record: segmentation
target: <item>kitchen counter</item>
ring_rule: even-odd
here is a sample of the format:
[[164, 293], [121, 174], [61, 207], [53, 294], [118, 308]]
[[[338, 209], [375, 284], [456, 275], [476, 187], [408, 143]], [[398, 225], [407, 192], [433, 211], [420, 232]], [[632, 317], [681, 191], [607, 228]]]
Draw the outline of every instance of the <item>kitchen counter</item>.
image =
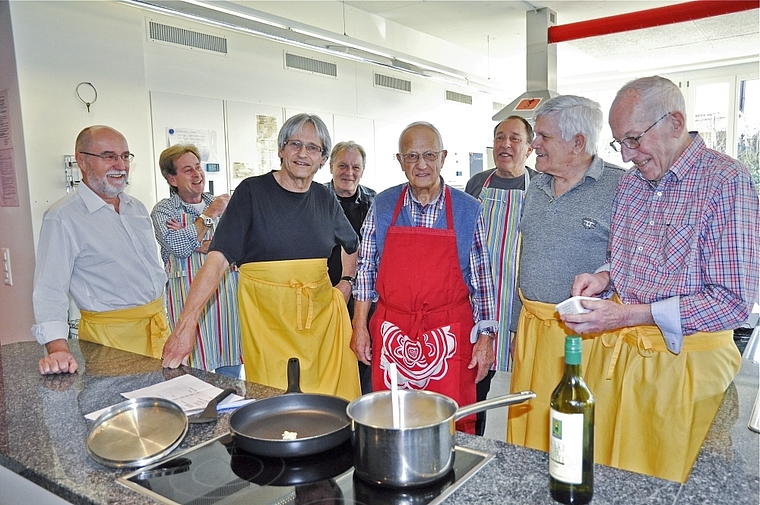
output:
[[[130, 471], [103, 467], [87, 456], [85, 441], [90, 422], [84, 419], [85, 414], [123, 401], [120, 394], [189, 373], [220, 387], [234, 386], [248, 398], [261, 398], [282, 394], [279, 390], [185, 367], [178, 370], [161, 369], [160, 361], [89, 343], [73, 340], [70, 345], [80, 365], [79, 373], [73, 375], [39, 376], [37, 364], [43, 349], [33, 341], [0, 346], [0, 465], [74, 504], [110, 504], [149, 505], [157, 502], [115, 483], [116, 478]], [[687, 505], [718, 502], [755, 505], [759, 503], [759, 435], [747, 430], [747, 422], [758, 387], [758, 365], [744, 359], [741, 372], [729, 388], [688, 481], [684, 485], [603, 466], [596, 465], [594, 504], [634, 503]], [[548, 489], [548, 457], [545, 453], [492, 440], [458, 433], [457, 444], [496, 454], [495, 458], [446, 500], [446, 504], [552, 504]], [[224, 414], [218, 423], [209, 425], [191, 425], [186, 438], [176, 452], [226, 433], [229, 414]]]

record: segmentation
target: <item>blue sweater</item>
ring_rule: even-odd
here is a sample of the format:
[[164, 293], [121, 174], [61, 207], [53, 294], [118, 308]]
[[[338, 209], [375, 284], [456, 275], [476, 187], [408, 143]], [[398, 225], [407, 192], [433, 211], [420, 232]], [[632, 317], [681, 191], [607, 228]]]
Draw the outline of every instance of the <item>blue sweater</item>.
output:
[[[472, 291], [469, 257], [473, 242], [478, 219], [481, 213], [481, 203], [471, 196], [459, 190], [449, 187], [452, 203], [452, 210], [456, 235], [458, 257], [463, 276], [468, 288]], [[388, 189], [378, 194], [375, 200], [376, 240], [378, 254], [382, 256], [385, 240], [393, 215], [394, 211], [402, 190], [408, 184], [403, 184]], [[403, 206], [394, 225], [408, 227], [413, 226], [409, 207]], [[447, 229], [447, 224], [445, 204], [434, 225], [435, 229]]]

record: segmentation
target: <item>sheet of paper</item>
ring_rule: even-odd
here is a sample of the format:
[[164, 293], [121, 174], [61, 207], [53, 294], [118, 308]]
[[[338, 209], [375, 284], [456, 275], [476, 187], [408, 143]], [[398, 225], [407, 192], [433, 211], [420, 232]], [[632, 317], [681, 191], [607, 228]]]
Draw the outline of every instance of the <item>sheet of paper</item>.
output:
[[[200, 413], [210, 401], [223, 390], [191, 375], [186, 374], [173, 379], [133, 391], [121, 393], [125, 398], [130, 399], [148, 397], [160, 397], [177, 403], [187, 415]], [[238, 407], [248, 402], [241, 396], [232, 393], [220, 403], [217, 410], [226, 410], [227, 406], [231, 407], [236, 403]], [[86, 419], [94, 420], [109, 407], [85, 415]]]

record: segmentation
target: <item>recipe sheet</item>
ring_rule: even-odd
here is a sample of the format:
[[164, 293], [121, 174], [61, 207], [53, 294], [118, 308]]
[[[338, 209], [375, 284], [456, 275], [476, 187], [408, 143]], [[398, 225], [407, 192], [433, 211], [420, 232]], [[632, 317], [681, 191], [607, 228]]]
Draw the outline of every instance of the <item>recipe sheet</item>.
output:
[[[221, 393], [222, 389], [206, 382], [192, 375], [186, 374], [167, 381], [133, 391], [121, 393], [127, 399], [150, 397], [157, 397], [169, 400], [178, 404], [187, 415], [200, 413], [212, 399]], [[239, 407], [252, 401], [233, 393], [219, 403], [216, 410], [225, 410]], [[94, 421], [103, 412], [110, 407], [107, 407], [88, 414], [84, 418]]]

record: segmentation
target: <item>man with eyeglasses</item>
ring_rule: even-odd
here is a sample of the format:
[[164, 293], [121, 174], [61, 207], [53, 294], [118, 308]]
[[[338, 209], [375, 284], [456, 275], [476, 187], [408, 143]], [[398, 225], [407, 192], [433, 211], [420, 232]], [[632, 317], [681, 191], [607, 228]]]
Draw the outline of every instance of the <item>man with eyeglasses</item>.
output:
[[707, 148], [699, 134], [687, 130], [685, 102], [680, 89], [670, 81], [656, 75], [631, 81], [618, 91], [610, 110], [609, 124], [624, 161], [635, 164], [622, 178], [614, 201], [607, 271], [579, 276], [572, 287], [572, 295], [602, 296], [614, 292], [614, 300], [587, 301], [588, 314], [561, 316], [570, 329], [594, 337], [584, 375], [596, 399], [595, 462], [684, 483], [689, 474], [727, 388], [740, 367], [741, 357], [733, 341], [732, 330], [746, 321], [758, 296], [760, 261], [758, 194], [748, 169], [735, 159]]
[[31, 331], [39, 343], [45, 345], [47, 353], [38, 363], [41, 374], [75, 373], [79, 365], [67, 345], [68, 332], [69, 293], [81, 312], [77, 335], [82, 339], [157, 358], [170, 331], [163, 304], [163, 292], [167, 277], [157, 253], [150, 217], [144, 205], [126, 192], [132, 155], [123, 134], [107, 126], [91, 126], [81, 131], [75, 142], [75, 157], [82, 174], [82, 182], [76, 191], [53, 204], [44, 215], [40, 235], [34, 281], [33, 302], [36, 323]]
[[[532, 152], [533, 128], [527, 120], [519, 116], [510, 116], [494, 127], [493, 154], [495, 168], [475, 174], [466, 185], [465, 192], [479, 199], [483, 207], [483, 215], [495, 284], [496, 318], [499, 322], [499, 328], [494, 342], [495, 362], [488, 374], [477, 386], [477, 401], [486, 400], [492, 379], [496, 371], [511, 371], [511, 336], [516, 328], [516, 319], [513, 326], [511, 319], [516, 292], [518, 228], [525, 191], [537, 172], [524, 164]], [[485, 428], [486, 412], [477, 413], [476, 434], [483, 435]]]
[[300, 359], [300, 387], [304, 392], [335, 395], [351, 400], [360, 395], [358, 372], [355, 358], [350, 349], [351, 325], [346, 306], [352, 285], [345, 279], [333, 287], [328, 276], [327, 261], [336, 245], [342, 248], [342, 271], [345, 276], [353, 276], [356, 271], [358, 237], [332, 192], [321, 184], [313, 183], [313, 177], [326, 161], [331, 145], [330, 135], [323, 121], [316, 115], [298, 114], [285, 121], [278, 135], [278, 155], [281, 161], [280, 170], [245, 179], [236, 189], [216, 230], [205, 262], [192, 283], [184, 308], [163, 352], [163, 365], [175, 369], [187, 358], [195, 343], [195, 328], [203, 309], [230, 265], [238, 266], [238, 299], [244, 367], [247, 380], [282, 389], [288, 388], [287, 363], [292, 356]]
[[617, 184], [624, 171], [600, 158], [597, 153], [599, 135], [603, 125], [603, 114], [599, 104], [587, 98], [573, 95], [560, 95], [545, 101], [535, 112], [534, 139], [532, 144], [536, 157], [536, 169], [541, 173], [533, 179], [526, 193], [520, 222], [521, 244], [518, 279], [519, 297], [515, 304], [513, 316], [517, 323], [514, 351], [514, 362], [510, 386], [512, 392], [531, 389], [538, 395], [527, 404], [510, 407], [508, 414], [507, 441], [547, 452], [550, 448], [549, 425], [551, 395], [563, 375], [565, 337], [570, 333], [556, 314], [555, 305], [568, 298], [575, 276], [585, 272], [593, 272], [605, 262], [610, 225], [612, 203]]
[[[330, 155], [329, 163], [332, 179], [326, 184], [334, 193], [353, 228], [357, 234], [361, 234], [361, 227], [377, 193], [370, 188], [360, 184], [366, 165], [366, 152], [362, 146], [352, 141], [337, 142]], [[328, 261], [328, 270], [332, 284], [336, 285], [342, 281], [347, 281], [353, 286], [355, 282], [355, 276], [343, 275], [341, 256], [341, 248], [336, 245]], [[371, 369], [363, 363], [359, 361], [359, 371], [362, 394], [366, 394], [372, 391], [371, 384]], [[352, 296], [348, 302], [349, 317], [353, 317], [354, 300]]]
[[[431, 123], [417, 122], [406, 127], [400, 135], [397, 159], [409, 182], [381, 192], [376, 198], [363, 224], [356, 286], [353, 291], [355, 303], [351, 346], [359, 360], [372, 367], [372, 391], [391, 388], [391, 363], [395, 365], [400, 388], [433, 391], [447, 395], [462, 405], [474, 403], [476, 398], [476, 383], [483, 379], [493, 363], [493, 339], [496, 329], [493, 283], [480, 203], [472, 197], [445, 184], [440, 174], [447, 154], [440, 133]], [[457, 421], [457, 429], [474, 434], [475, 415]], [[368, 325], [368, 313], [372, 300], [377, 300], [377, 308]]]
[[[204, 191], [206, 180], [198, 149], [193, 145], [178, 144], [167, 148], [159, 155], [159, 169], [169, 185], [170, 197], [160, 200], [151, 212], [155, 233], [169, 280], [166, 287], [167, 309], [170, 325], [174, 326], [184, 306], [185, 299], [195, 277], [205, 261], [214, 232], [231, 198], [228, 194], [214, 195]], [[242, 373], [242, 358], [237, 301], [238, 274], [236, 269], [230, 267], [224, 274], [215, 292], [204, 308], [196, 330], [196, 341], [190, 356], [189, 366], [237, 378]]]

